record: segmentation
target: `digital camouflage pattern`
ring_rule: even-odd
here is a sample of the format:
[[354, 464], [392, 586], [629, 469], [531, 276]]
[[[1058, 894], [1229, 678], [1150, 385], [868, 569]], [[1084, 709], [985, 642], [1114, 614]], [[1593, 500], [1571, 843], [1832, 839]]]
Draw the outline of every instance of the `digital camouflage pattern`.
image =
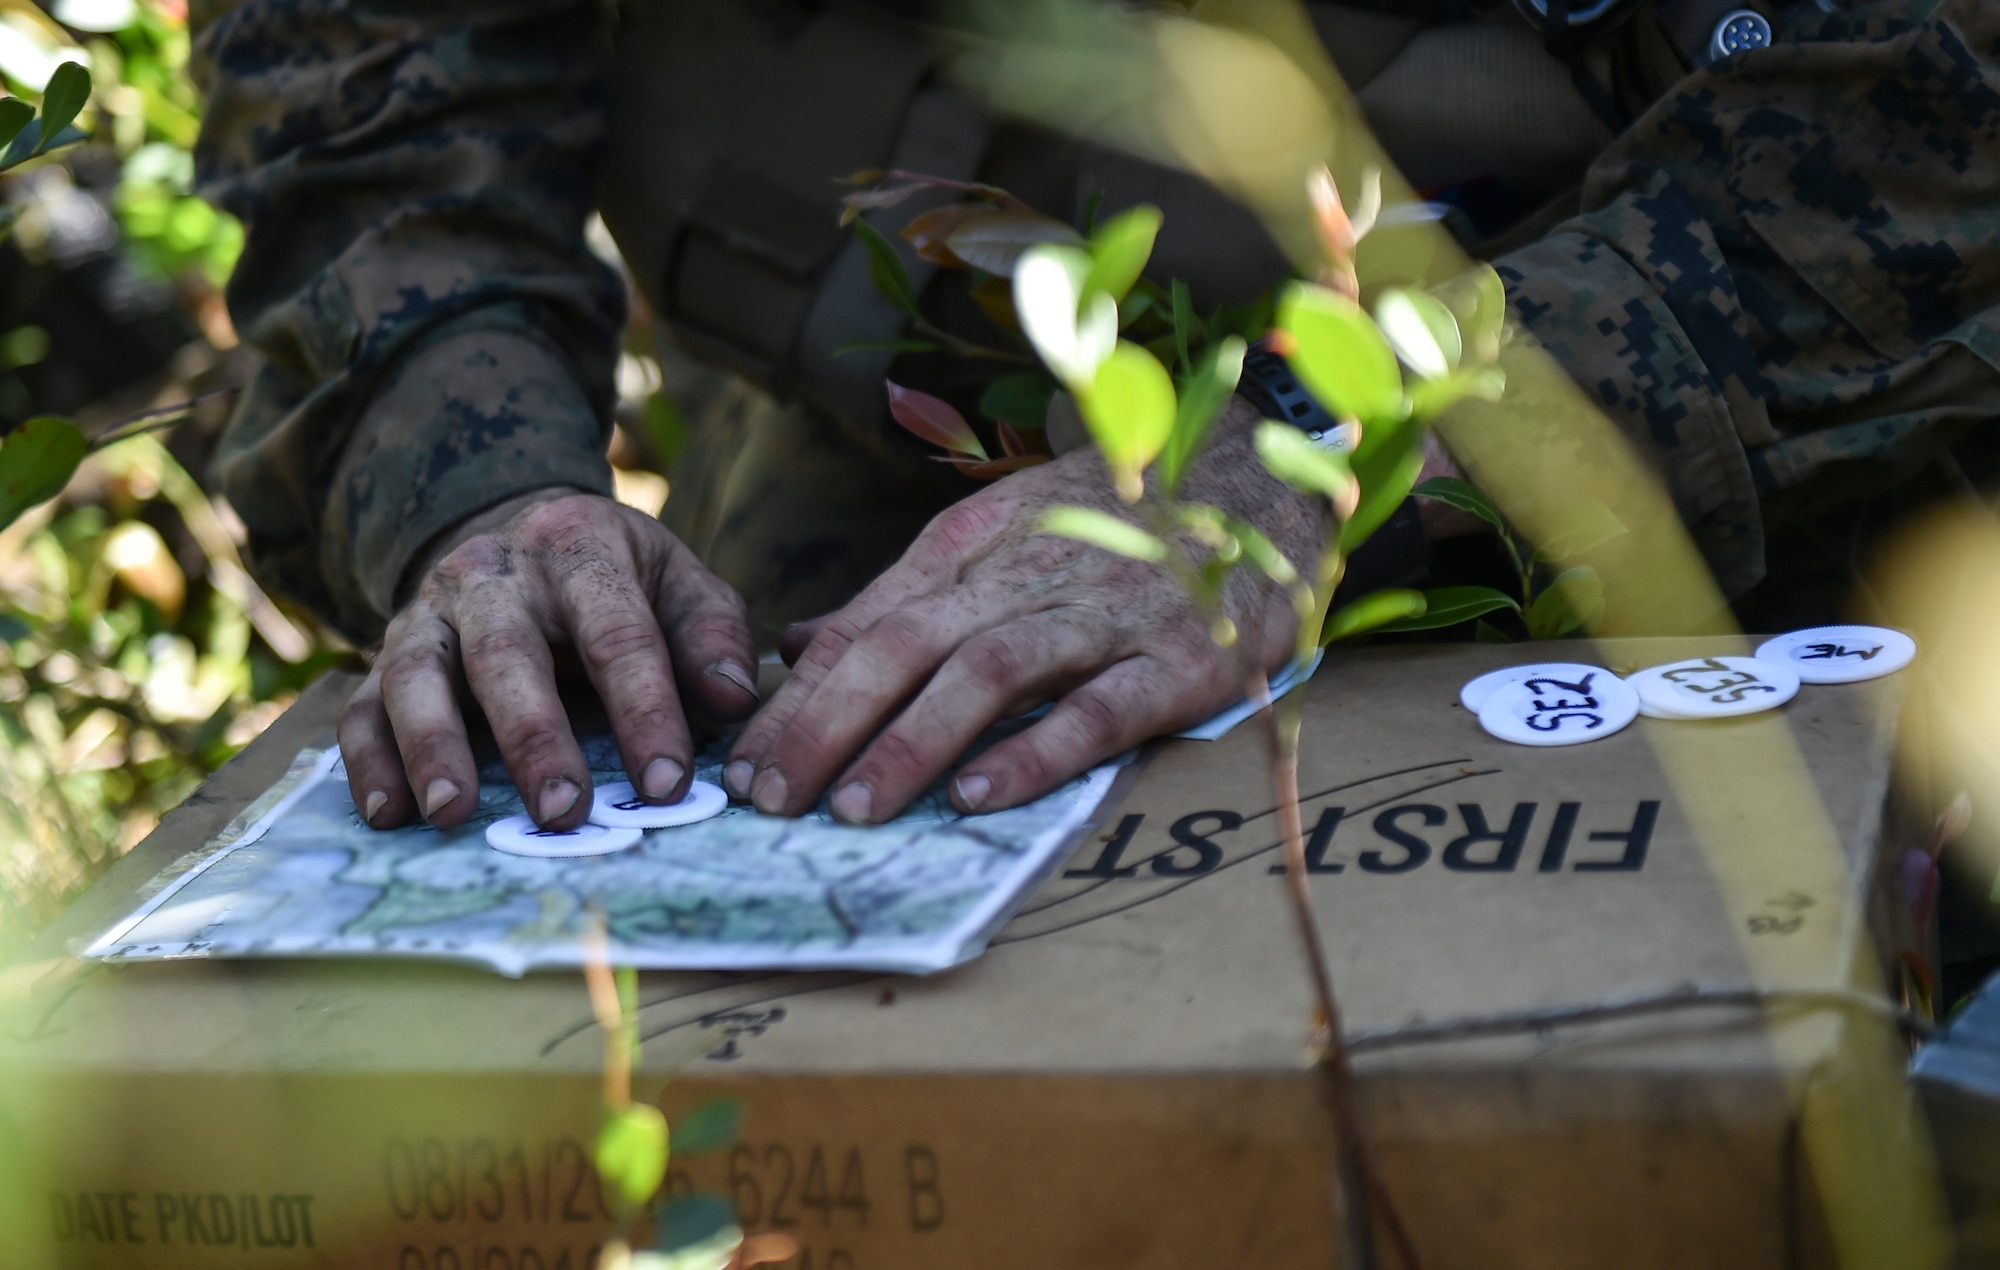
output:
[[196, 158], [201, 192], [245, 221], [246, 244], [227, 291], [239, 333], [264, 356], [217, 454], [221, 489], [247, 523], [254, 566], [272, 584], [359, 640], [379, 635], [406, 563], [435, 534], [485, 506], [552, 483], [610, 492], [606, 447], [624, 299], [620, 282], [583, 242], [609, 95], [595, 0], [354, 0], [266, 0], [234, 7], [195, 0], [193, 71], [208, 100]]
[[[266, 358], [219, 456], [222, 487], [250, 527], [252, 557], [267, 579], [359, 639], [380, 631], [409, 560], [440, 529], [512, 494], [556, 483], [608, 490], [604, 452], [622, 296], [582, 241], [608, 109], [606, 8], [592, 0], [254, 0], [236, 7], [196, 2], [196, 69], [210, 102], [197, 158], [202, 192], [245, 220], [249, 239], [228, 294], [238, 329]], [[1903, 482], [1974, 422], [2000, 414], [2000, 7], [1987, 0], [1903, 0], [1793, 21], [1782, 44], [1692, 75], [1665, 96], [1590, 169], [1579, 216], [1498, 261], [1520, 317], [1664, 478], [1726, 593], [1745, 596], [1771, 571], [1792, 528]], [[853, 438], [881, 434], [879, 419], [816, 427], [813, 412], [736, 395], [676, 470], [668, 522], [748, 598], [759, 629], [829, 607], [894, 552], [949, 491], [936, 475]]]
[[1725, 593], [1739, 598], [1766, 578], [1773, 539], [1906, 479], [1976, 421], [2000, 419], [2000, 7], [1987, 0], [1905, 2], [1794, 20], [1784, 44], [1695, 73], [1664, 98], [1592, 166], [1579, 215], [1536, 243], [1496, 261], [1520, 318], [1660, 473]]

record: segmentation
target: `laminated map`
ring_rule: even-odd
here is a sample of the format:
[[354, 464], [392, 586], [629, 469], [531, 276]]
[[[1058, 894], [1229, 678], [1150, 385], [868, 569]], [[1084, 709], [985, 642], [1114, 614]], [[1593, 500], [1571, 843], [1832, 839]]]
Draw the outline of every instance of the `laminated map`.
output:
[[[1101, 767], [1026, 806], [984, 815], [960, 816], [944, 796], [950, 773], [894, 821], [869, 828], [838, 824], [821, 808], [799, 819], [770, 817], [738, 804], [699, 824], [648, 831], [637, 846], [609, 855], [548, 860], [505, 854], [486, 845], [484, 827], [524, 808], [503, 766], [482, 766], [479, 812], [461, 828], [370, 829], [351, 800], [337, 748], [302, 750], [286, 774], [217, 836], [155, 877], [139, 906], [91, 944], [84, 956], [118, 962], [227, 957], [415, 957], [475, 963], [507, 975], [582, 964], [587, 931], [602, 923], [613, 963], [655, 969], [862, 969], [928, 974], [969, 960], [1062, 859], [1111, 786], [1116, 764]], [[625, 779], [614, 745], [602, 736], [582, 742], [597, 784]], [[714, 743], [697, 755], [696, 778], [719, 784], [725, 747]]]

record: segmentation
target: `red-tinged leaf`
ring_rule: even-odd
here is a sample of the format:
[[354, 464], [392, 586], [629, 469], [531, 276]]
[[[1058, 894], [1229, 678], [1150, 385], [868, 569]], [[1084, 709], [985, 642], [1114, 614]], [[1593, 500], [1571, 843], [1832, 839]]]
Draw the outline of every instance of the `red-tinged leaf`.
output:
[[846, 208], [856, 211], [874, 210], [898, 205], [920, 191], [923, 187], [911, 184], [861, 190], [842, 196], [840, 201]]
[[920, 258], [947, 268], [966, 268], [966, 262], [952, 253], [945, 242], [951, 234], [970, 221], [995, 214], [995, 208], [979, 203], [960, 203], [923, 212], [909, 222], [899, 235], [913, 246]]
[[1321, 249], [1328, 261], [1338, 265], [1345, 265], [1351, 262], [1359, 238], [1329, 171], [1323, 167], [1312, 174], [1308, 181], [1308, 192]]
[[1036, 433], [1037, 440], [1043, 444], [1040, 448], [1022, 437], [1019, 431], [1005, 421], [1000, 419], [996, 424], [1004, 455], [1011, 457], [1034, 455], [1048, 457], [1049, 452], [1045, 449], [1045, 434]]
[[948, 403], [934, 396], [885, 380], [889, 408], [893, 418], [908, 431], [920, 438], [955, 453], [983, 462], [989, 458], [985, 448], [962, 415]]
[[1288, 332], [1277, 328], [1266, 333], [1261, 342], [1266, 349], [1276, 355], [1289, 359], [1298, 352], [1298, 341]]
[[1084, 240], [1070, 225], [1033, 211], [1012, 208], [986, 209], [985, 215], [968, 217], [945, 237], [943, 246], [956, 260], [999, 277], [1012, 277], [1016, 264], [1028, 249], [1042, 243], [1080, 245]]
[[936, 460], [953, 466], [966, 475], [980, 480], [991, 480], [1033, 466], [1049, 462], [1052, 456], [1037, 454], [1022, 454], [992, 460], [982, 461], [944, 456], [933, 456]]
[[1028, 210], [1026, 204], [1006, 190], [999, 187], [901, 170], [870, 170], [845, 178], [835, 178], [837, 183], [875, 185], [874, 189], [862, 190], [843, 196], [842, 202], [866, 208], [896, 205], [921, 190], [941, 190], [974, 197], [996, 206]]

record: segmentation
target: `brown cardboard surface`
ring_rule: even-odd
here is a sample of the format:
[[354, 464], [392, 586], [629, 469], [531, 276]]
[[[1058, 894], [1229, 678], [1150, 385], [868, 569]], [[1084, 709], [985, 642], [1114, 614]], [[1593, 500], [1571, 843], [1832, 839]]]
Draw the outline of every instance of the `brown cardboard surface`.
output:
[[[724, 1156], [681, 1162], [682, 1180], [733, 1194], [749, 1226], [793, 1228], [815, 1267], [1329, 1265], [1327, 1130], [1305, 1051], [1308, 989], [1279, 890], [1270, 786], [1257, 727], [1212, 744], [1172, 742], [1147, 755], [1069, 862], [973, 964], [930, 979], [852, 974], [643, 976], [644, 1052], [672, 1110], [729, 1089], [748, 1102], [745, 1143]], [[231, 962], [79, 968], [61, 953], [127, 909], [151, 877], [219, 827], [329, 725], [344, 685], [326, 683], [162, 826], [12, 970], [0, 1102], [31, 1163], [11, 1182], [31, 1254], [68, 1267], [213, 1265], [221, 1240], [187, 1245], [186, 1199], [219, 1196], [237, 1216], [231, 1264], [438, 1267], [583, 1265], [601, 1228], [590, 1187], [556, 1202], [593, 1131], [600, 1042], [579, 980], [398, 963]], [[1498, 664], [1546, 658], [1547, 647], [1370, 650], [1333, 659], [1310, 686], [1301, 784], [1320, 845], [1313, 897], [1351, 1033], [1378, 1033], [1414, 1022], [1769, 982], [1835, 988], [1867, 974], [1866, 899], [1877, 875], [1896, 682], [1807, 689], [1784, 710], [1720, 724], [1640, 721], [1616, 738], [1542, 751], [1493, 741], [1455, 701], [1461, 682]], [[1390, 1183], [1434, 1266], [1789, 1265], [1811, 1260], [1819, 1233], [1793, 1105], [1804, 1077], [1854, 1042], [1840, 1008], [1765, 1010], [1733, 1004], [1434, 1044], [1375, 1043], [1359, 1059], [1366, 1110]], [[1598, 659], [1621, 670], [1723, 646], [1682, 641], [1605, 644]], [[1759, 782], [1789, 762], [1819, 799], [1809, 815]]]

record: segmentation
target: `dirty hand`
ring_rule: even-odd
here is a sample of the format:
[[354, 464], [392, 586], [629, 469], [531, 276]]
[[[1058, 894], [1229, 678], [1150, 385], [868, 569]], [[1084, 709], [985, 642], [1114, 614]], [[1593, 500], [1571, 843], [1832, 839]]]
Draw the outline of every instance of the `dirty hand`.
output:
[[545, 828], [572, 829], [588, 815], [591, 778], [556, 686], [557, 656], [575, 656], [603, 701], [627, 772], [643, 798], [667, 802], [685, 795], [693, 751], [683, 705], [717, 720], [740, 720], [756, 707], [753, 651], [740, 598], [657, 521], [601, 495], [558, 487], [522, 495], [468, 520], [431, 548], [414, 595], [389, 625], [381, 652], [341, 716], [338, 733], [354, 801], [373, 828], [393, 828], [421, 815], [442, 828], [463, 823], [478, 807], [478, 778], [461, 706], [465, 689], [483, 712], [529, 813]]
[[[1138, 742], [1200, 722], [1243, 693], [1242, 656], [1268, 671], [1292, 651], [1296, 618], [1288, 597], [1248, 570], [1237, 570], [1224, 603], [1242, 646], [1226, 651], [1211, 641], [1209, 624], [1165, 569], [1036, 531], [1045, 511], [1066, 504], [1118, 510], [1105, 468], [1089, 447], [1005, 478], [940, 514], [895, 565], [844, 609], [786, 634], [793, 675], [738, 739], [723, 777], [731, 793], [772, 814], [801, 815], [831, 786], [833, 815], [852, 824], [886, 821], [922, 792], [992, 723], [1054, 701], [1047, 716], [969, 762], [952, 783], [951, 800], [961, 812], [992, 811], [1024, 803]], [[1257, 524], [1299, 566], [1316, 559], [1328, 525], [1324, 503], [1293, 493], [1265, 474], [1250, 448], [1257, 414], [1239, 400], [1218, 422], [1212, 447], [1181, 488], [1184, 499], [1218, 505]]]

